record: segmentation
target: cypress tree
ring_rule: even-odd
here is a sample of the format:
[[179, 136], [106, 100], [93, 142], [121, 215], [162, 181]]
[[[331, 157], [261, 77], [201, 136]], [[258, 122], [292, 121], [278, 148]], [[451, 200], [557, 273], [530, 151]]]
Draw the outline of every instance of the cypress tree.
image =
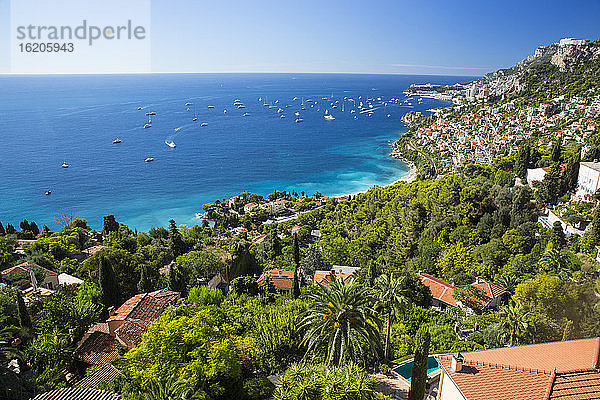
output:
[[20, 224], [21, 231], [30, 231], [30, 225], [26, 218]]
[[141, 269], [140, 279], [138, 282], [137, 287], [139, 292], [142, 293], [146, 293], [151, 291], [152, 289], [152, 283], [148, 269], [149, 267], [145, 266], [142, 266]]
[[28, 311], [24, 301], [19, 291], [17, 289], [16, 294], [18, 310], [18, 314], [21, 328], [32, 328], [31, 319]]
[[175, 257], [176, 257], [185, 253], [186, 247], [181, 235], [173, 219], [169, 220], [170, 225], [168, 230], [169, 234], [169, 238], [171, 245], [171, 249]]
[[293, 253], [295, 265], [293, 281], [293, 297], [297, 299], [300, 295], [300, 287], [299, 282], [298, 271], [300, 263], [300, 258], [299, 245], [298, 241], [297, 234], [294, 234], [293, 241]]
[[524, 143], [519, 149], [515, 157], [514, 167], [514, 171], [516, 176], [522, 179], [526, 178], [527, 168], [529, 163], [530, 153], [530, 148], [528, 143]]
[[416, 333], [415, 342], [415, 353], [412, 371], [411, 384], [409, 395], [409, 400], [423, 400], [426, 391], [427, 375], [430, 340], [430, 335], [428, 327], [423, 324]]
[[106, 307], [113, 306], [118, 306], [120, 301], [120, 291], [113, 267], [105, 256], [101, 256], [100, 259], [99, 284], [102, 291], [103, 302]]
[[551, 158], [553, 162], [560, 162], [561, 158], [562, 139], [560, 136], [555, 142], [552, 147], [551, 152]]
[[6, 232], [2, 223], [0, 221], [0, 235], [5, 235], [6, 233]]
[[592, 218], [592, 227], [591, 227], [594, 238], [596, 241], [600, 240], [600, 207], [596, 207], [594, 210]]
[[11, 235], [16, 233], [16, 230], [12, 224], [8, 223], [6, 226], [6, 234]]
[[170, 290], [178, 292], [185, 294], [187, 284], [184, 273], [183, 274], [182, 270], [175, 264], [169, 268], [168, 281], [168, 285]]

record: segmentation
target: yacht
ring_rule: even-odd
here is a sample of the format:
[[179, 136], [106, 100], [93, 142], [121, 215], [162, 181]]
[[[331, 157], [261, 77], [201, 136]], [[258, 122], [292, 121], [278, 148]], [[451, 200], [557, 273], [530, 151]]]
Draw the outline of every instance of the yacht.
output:
[[301, 114], [299, 112], [295, 112], [295, 115], [298, 116]]
[[280, 107], [277, 111], [277, 113], [282, 113], [285, 111], [281, 108]]
[[227, 109], [224, 109], [223, 113], [226, 114], [227, 113]]
[[45, 195], [48, 196], [52, 193], [50, 190], [49, 190], [45, 192]]
[[204, 122], [199, 125], [202, 127], [208, 126], [208, 123]]
[[140, 106], [141, 107], [137, 107], [137, 110], [141, 110], [144, 109]]
[[247, 112], [242, 115], [246, 117], [251, 115], [250, 114], [250, 113]]
[[156, 112], [151, 111], [153, 112], [148, 112], [144, 115], [149, 116], [156, 115]]
[[208, 105], [207, 108], [211, 109], [216, 108], [212, 105]]
[[330, 113], [329, 115], [328, 110], [326, 110], [324, 117], [325, 119], [330, 121], [335, 120], [335, 116], [334, 118]]
[[165, 141], [165, 144], [168, 146], [172, 148], [176, 148], [176, 144], [172, 141], [168, 142], [170, 141]]
[[147, 123], [142, 127], [146, 128], [150, 128], [151, 127], [151, 123], [149, 123], [151, 122]]
[[190, 106], [193, 104], [191, 102], [187, 102], [186, 101], [185, 106]]
[[286, 117], [283, 113], [282, 115], [281, 113], [280, 118], [285, 118]]
[[61, 166], [63, 168], [69, 168], [69, 165], [65, 162], [63, 162]]
[[303, 119], [302, 118], [298, 118], [294, 121], [297, 123], [303, 122]]
[[242, 104], [241, 104], [236, 107], [239, 109], [243, 109], [246, 107]]
[[112, 143], [114, 144], [117, 144], [122, 142], [121, 139], [118, 138], [114, 140], [113, 141]]
[[149, 157], [144, 160], [146, 163], [154, 161], [154, 158], [153, 157]]

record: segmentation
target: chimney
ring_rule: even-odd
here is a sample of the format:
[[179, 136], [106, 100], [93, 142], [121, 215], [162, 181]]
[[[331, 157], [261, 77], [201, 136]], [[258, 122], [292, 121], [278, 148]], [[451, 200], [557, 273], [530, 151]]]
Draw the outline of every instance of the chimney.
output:
[[460, 352], [452, 354], [451, 371], [456, 373], [462, 371], [463, 362], [464, 358]]

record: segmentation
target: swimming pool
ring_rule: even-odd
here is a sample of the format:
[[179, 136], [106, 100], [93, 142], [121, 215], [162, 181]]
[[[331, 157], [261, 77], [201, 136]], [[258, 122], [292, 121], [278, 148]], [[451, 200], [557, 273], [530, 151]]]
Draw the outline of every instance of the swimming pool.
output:
[[[413, 359], [405, 362], [393, 368], [393, 371], [404, 377], [407, 381], [411, 381], [412, 372], [412, 368], [414, 363]], [[427, 373], [428, 375], [440, 368], [439, 367], [438, 364], [434, 357], [435, 356], [428, 356], [428, 366]]]

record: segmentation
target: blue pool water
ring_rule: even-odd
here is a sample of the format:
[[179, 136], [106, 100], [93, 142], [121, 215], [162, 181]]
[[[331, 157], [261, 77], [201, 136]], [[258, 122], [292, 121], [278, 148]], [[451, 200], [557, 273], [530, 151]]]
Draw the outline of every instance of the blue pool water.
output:
[[[410, 382], [411, 380], [413, 364], [415, 362], [411, 361], [401, 364], [393, 369], [397, 373], [399, 374]], [[429, 356], [428, 361], [428, 366], [427, 373], [428, 375], [433, 372], [439, 369], [438, 363], [433, 356]]]
[[[388, 156], [392, 142], [406, 131], [399, 118], [410, 110], [423, 111], [446, 103], [431, 99], [413, 100], [413, 106], [392, 104], [376, 109], [372, 116], [350, 112], [351, 105], [344, 98], [404, 98], [402, 91], [411, 84], [430, 82], [447, 84], [469, 80], [463, 77], [321, 74], [160, 74], [156, 75], [38, 76], [0, 76], [0, 131], [3, 141], [0, 151], [0, 221], [17, 225], [24, 218], [54, 227], [56, 214], [69, 213], [86, 218], [93, 227], [100, 228], [103, 215], [111, 213], [120, 221], [140, 230], [166, 225], [171, 217], [179, 224], [199, 223], [194, 214], [202, 211], [202, 205], [247, 190], [264, 195], [276, 190], [292, 190], [335, 195], [363, 191], [372, 186], [393, 183], [408, 172], [405, 164]], [[334, 99], [345, 103], [345, 110], [331, 108], [320, 98], [333, 95]], [[317, 100], [316, 106], [301, 110], [301, 98]], [[154, 111], [151, 128], [143, 129], [148, 111]], [[337, 118], [332, 122], [324, 119], [324, 107]], [[194, 106], [186, 107], [185, 102], [195, 103], [198, 121], [193, 123]], [[245, 110], [232, 106], [236, 98], [245, 104]], [[298, 111], [305, 122], [294, 123]], [[177, 148], [169, 148], [164, 142], [173, 140]], [[276, 106], [272, 109], [263, 106], [264, 101]], [[153, 157], [155, 161], [144, 163], [146, 157]], [[287, 118], [280, 118], [280, 106]], [[60, 168], [64, 161], [70, 168]], [[117, 137], [122, 143], [112, 144]]]

